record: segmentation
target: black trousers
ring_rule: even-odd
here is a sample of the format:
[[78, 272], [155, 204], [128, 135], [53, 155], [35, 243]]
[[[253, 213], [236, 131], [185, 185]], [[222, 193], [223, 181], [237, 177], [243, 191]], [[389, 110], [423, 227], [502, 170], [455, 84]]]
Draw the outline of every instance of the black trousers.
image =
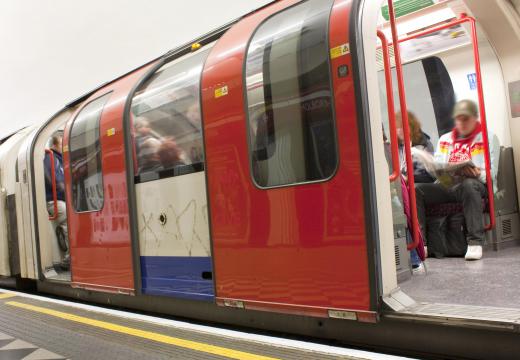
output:
[[440, 184], [432, 183], [416, 183], [416, 189], [417, 207], [419, 220], [424, 236], [426, 233], [426, 208], [430, 205], [454, 202], [462, 203], [467, 231], [467, 235], [468, 245], [483, 245], [485, 235], [482, 203], [482, 199], [488, 196], [485, 185], [477, 179], [467, 178], [461, 183], [452, 188], [448, 189]]

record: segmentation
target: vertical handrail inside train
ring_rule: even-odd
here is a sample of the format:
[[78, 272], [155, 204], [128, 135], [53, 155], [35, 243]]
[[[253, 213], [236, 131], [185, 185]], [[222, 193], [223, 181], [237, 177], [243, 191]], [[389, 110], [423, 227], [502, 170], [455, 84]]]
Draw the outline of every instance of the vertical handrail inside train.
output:
[[49, 220], [56, 220], [58, 216], [57, 192], [56, 180], [55, 167], [54, 156], [53, 151], [49, 149], [45, 149], [45, 153], [49, 154], [49, 158], [51, 169], [51, 182], [53, 201], [53, 214], [49, 216]]
[[[484, 149], [486, 180], [486, 184], [488, 195], [488, 202], [490, 222], [484, 229], [488, 231], [494, 229], [496, 224], [495, 215], [494, 193], [493, 188], [493, 181], [491, 173], [491, 163], [489, 145], [489, 140], [487, 128], [487, 122], [483, 91], [482, 78], [478, 45], [478, 41], [476, 25], [476, 19], [465, 14], [461, 14], [459, 18], [447, 23], [418, 32], [398, 40], [399, 43], [420, 37], [467, 22], [470, 24], [476, 77], [477, 77], [477, 87], [480, 119], [483, 129], [482, 133], [484, 145]], [[394, 46], [394, 51], [399, 48], [399, 46]], [[392, 38], [395, 45], [396, 39]], [[389, 0], [389, 3], [393, 2]]]
[[389, 121], [390, 143], [391, 148], [392, 164], [393, 170], [389, 177], [391, 183], [400, 177], [400, 163], [398, 145], [396, 122], [396, 117], [394, 104], [393, 89], [390, 58], [387, 38], [382, 31], [378, 30], [377, 33], [382, 45], [381, 49], [384, 66], [387, 101], [387, 105]]
[[408, 250], [412, 250], [418, 247], [420, 239], [420, 230], [417, 210], [413, 164], [411, 150], [411, 141], [407, 107], [403, 73], [396, 23], [396, 21], [393, 0], [388, 0], [389, 17], [394, 47], [394, 53], [400, 104], [400, 110], [402, 117], [404, 150], [405, 154], [409, 196], [410, 202], [412, 229], [412, 234], [413, 242], [407, 245]]

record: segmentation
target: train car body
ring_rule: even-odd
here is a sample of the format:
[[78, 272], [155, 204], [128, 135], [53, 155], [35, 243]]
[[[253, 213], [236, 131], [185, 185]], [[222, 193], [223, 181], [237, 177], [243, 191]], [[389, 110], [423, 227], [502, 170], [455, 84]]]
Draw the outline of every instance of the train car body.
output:
[[[383, 2], [344, 0], [282, 0], [270, 4], [106, 84], [67, 105], [44, 124], [20, 131], [0, 146], [1, 209], [0, 214], [0, 276], [31, 280], [40, 291], [161, 313], [345, 341], [349, 343], [421, 354], [508, 358], [517, 345], [520, 328], [518, 307], [480, 306], [421, 299], [418, 293], [400, 286], [411, 277], [403, 209], [395, 206], [398, 186], [390, 183], [382, 129], [389, 130], [381, 46], [377, 39], [377, 29], [391, 38]], [[423, 126], [434, 142], [451, 128], [451, 109], [456, 99], [476, 98], [475, 79], [481, 76], [489, 130], [502, 144], [500, 161], [492, 164], [496, 179], [496, 229], [488, 233], [489, 249], [513, 248], [520, 239], [517, 185], [519, 181], [520, 141], [518, 118], [520, 17], [513, 4], [502, 1], [437, 1], [410, 14], [398, 14], [398, 29], [402, 37], [457, 20], [461, 12], [477, 19], [479, 40], [472, 42], [470, 27], [465, 22], [402, 44], [408, 105], [423, 116]], [[44, 159], [50, 136], [62, 130], [68, 249], [59, 248], [55, 223], [50, 222], [44, 175]], [[473, 68], [473, 43], [478, 45], [482, 70]], [[70, 268], [59, 267], [66, 253], [70, 251]], [[464, 342], [480, 341], [470, 352]]]

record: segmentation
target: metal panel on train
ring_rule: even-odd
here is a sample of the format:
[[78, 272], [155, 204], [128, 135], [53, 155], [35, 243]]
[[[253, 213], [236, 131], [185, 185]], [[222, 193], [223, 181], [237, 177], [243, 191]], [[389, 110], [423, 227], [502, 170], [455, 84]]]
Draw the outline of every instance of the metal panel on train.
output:
[[[266, 19], [292, 3], [274, 4], [268, 10], [245, 19], [222, 37], [208, 58], [203, 77], [203, 96], [208, 180], [217, 298], [221, 304], [241, 304], [242, 300], [248, 308], [279, 309], [286, 311], [326, 316], [326, 309], [370, 310], [370, 292], [359, 152], [353, 80], [348, 71], [351, 61], [348, 51], [348, 13], [349, 1], [340, 1], [332, 10], [332, 1], [301, 3]], [[313, 160], [303, 159], [300, 149], [329, 141], [331, 136], [338, 139], [337, 149], [315, 146], [317, 153], [308, 155]], [[302, 123], [309, 124], [298, 134], [291, 133], [292, 114], [302, 117]], [[263, 51], [255, 51], [269, 35], [273, 44], [285, 35], [288, 42], [265, 46]], [[260, 56], [259, 66], [249, 72], [246, 62], [246, 79], [242, 78], [245, 61], [257, 61]], [[301, 70], [300, 84], [290, 85], [296, 68]], [[300, 161], [292, 162], [291, 157], [308, 161], [304, 170], [298, 168]], [[336, 150], [337, 169], [330, 170], [336, 163], [326, 156]], [[334, 120], [334, 134], [324, 120], [332, 116]], [[321, 164], [318, 172], [309, 171], [310, 162]], [[262, 129], [263, 121], [270, 123], [273, 116], [281, 120]], [[279, 66], [265, 70], [276, 55]], [[304, 92], [292, 97], [289, 87], [298, 88]], [[285, 52], [302, 54], [301, 58], [291, 60]], [[333, 49], [331, 62], [322, 61], [329, 58], [329, 45]], [[263, 103], [267, 111], [262, 113], [262, 105], [254, 109], [256, 103]], [[312, 72], [316, 69], [327, 70], [318, 76]], [[267, 85], [260, 82], [278, 75]], [[267, 104], [267, 96], [279, 102]], [[273, 24], [274, 31], [261, 26]], [[323, 73], [329, 74], [329, 79], [322, 79]], [[302, 23], [306, 27], [295, 31]], [[336, 97], [336, 104], [332, 100], [332, 92]], [[257, 121], [256, 114], [265, 117]], [[327, 33], [330, 20], [330, 38]], [[246, 59], [249, 50], [252, 58]], [[307, 33], [307, 38], [297, 39]]]

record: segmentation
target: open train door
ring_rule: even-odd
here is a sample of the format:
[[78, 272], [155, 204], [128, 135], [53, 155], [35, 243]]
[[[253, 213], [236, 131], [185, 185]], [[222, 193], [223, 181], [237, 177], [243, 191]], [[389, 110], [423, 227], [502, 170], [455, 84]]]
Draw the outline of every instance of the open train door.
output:
[[134, 274], [139, 277], [138, 264], [134, 266], [130, 212], [128, 204], [129, 191], [128, 180], [133, 174], [133, 170], [127, 171], [133, 160], [125, 149], [125, 144], [129, 134], [125, 134], [123, 119], [125, 101], [135, 84], [150, 67], [146, 66], [94, 92], [82, 105], [68, 123], [64, 132], [63, 150], [66, 187], [67, 211], [71, 261], [72, 286], [101, 291], [134, 294], [135, 288]]
[[[403, 117], [403, 127], [407, 174], [413, 174], [413, 165], [411, 149], [411, 132], [409, 126], [403, 71], [403, 67], [400, 52], [400, 44], [406, 41], [428, 35], [461, 24], [468, 23], [470, 27], [473, 50], [473, 58], [475, 67], [476, 85], [478, 96], [479, 118], [483, 128], [482, 135], [484, 147], [484, 152], [486, 172], [486, 186], [490, 221], [485, 230], [493, 230], [495, 226], [495, 213], [493, 183], [491, 171], [491, 165], [487, 124], [481, 69], [476, 24], [475, 19], [464, 14], [461, 14], [460, 18], [456, 20], [418, 32], [410, 36], [399, 38], [397, 29], [395, 9], [393, 0], [388, 0], [388, 8], [394, 53], [400, 105], [400, 110]], [[410, 176], [408, 181], [412, 222], [413, 243], [408, 245], [408, 250], [416, 249], [419, 245], [420, 231], [418, 220], [414, 177]], [[384, 36], [379, 34], [382, 43], [383, 53], [388, 53], [388, 44], [384, 41]], [[388, 80], [390, 62], [386, 60], [385, 72]], [[386, 90], [389, 97], [389, 103], [391, 102], [390, 98], [391, 90]], [[392, 88], [390, 80], [387, 84], [388, 89]], [[390, 118], [395, 117], [393, 111], [389, 116]], [[389, 112], [394, 108], [389, 106]]]
[[[413, 172], [409, 123], [407, 117], [407, 105], [404, 81], [412, 82], [417, 79], [406, 79], [403, 75], [403, 66], [400, 53], [400, 44], [415, 38], [420, 38], [462, 24], [467, 24], [471, 38], [475, 74], [481, 124], [487, 130], [476, 25], [474, 18], [462, 14], [457, 18], [414, 31], [408, 30], [411, 34], [398, 36], [398, 32], [394, 4], [393, 0], [386, 0], [382, 2], [356, 2], [360, 8], [358, 12], [363, 15], [355, 28], [360, 41], [356, 45], [357, 73], [361, 78], [358, 84], [361, 88], [359, 101], [363, 108], [362, 114], [367, 119], [363, 122], [367, 126], [364, 130], [368, 141], [373, 144], [367, 156], [372, 157], [370, 163], [374, 164], [375, 178], [366, 180], [373, 183], [370, 187], [378, 189], [377, 199], [378, 217], [377, 227], [380, 238], [381, 250], [385, 244], [393, 243], [391, 226], [387, 220], [391, 217], [384, 215], [391, 213], [391, 194], [384, 189], [388, 187], [387, 167], [381, 164], [386, 163], [382, 144], [381, 127], [381, 105], [379, 101], [379, 86], [377, 74], [376, 49], [380, 47], [385, 79], [389, 125], [393, 146], [398, 142], [395, 136], [395, 115], [397, 106], [394, 107], [390, 54], [390, 46], [393, 45], [397, 83], [399, 109], [402, 114], [404, 152], [408, 175]], [[383, 296], [387, 305], [394, 310], [415, 306], [414, 301], [398, 290], [396, 281], [394, 256], [389, 256], [382, 250], [381, 265]], [[422, 251], [421, 235], [417, 217], [414, 180], [413, 176], [407, 180], [410, 209], [410, 230], [413, 240], [407, 247], [409, 251], [416, 249]], [[485, 157], [490, 220], [485, 230], [491, 230], [495, 225], [493, 186], [491, 173], [489, 144], [487, 131], [483, 131], [483, 150]], [[378, 32], [377, 25], [381, 16], [381, 8], [382, 4], [388, 4], [388, 24], [386, 37], [382, 26]], [[400, 158], [393, 149], [394, 169], [401, 166], [394, 162]], [[398, 171], [389, 179], [394, 181], [400, 176]], [[407, 29], [403, 23], [401, 30]], [[397, 254], [398, 250], [396, 245], [396, 256], [404, 253]], [[409, 256], [405, 250], [404, 255]], [[375, 41], [379, 37], [380, 42]], [[407, 94], [411, 97], [415, 94]], [[384, 175], [380, 169], [384, 169]]]
[[351, 1], [320, 0], [303, 2], [291, 1], [279, 2], [242, 20], [222, 37], [209, 55], [203, 74], [203, 105], [209, 200], [217, 301], [220, 305], [364, 321], [375, 321], [379, 303], [372, 220], [367, 221], [368, 195], [362, 179], [366, 176], [360, 149], [355, 91], [349, 45], [349, 25]]

